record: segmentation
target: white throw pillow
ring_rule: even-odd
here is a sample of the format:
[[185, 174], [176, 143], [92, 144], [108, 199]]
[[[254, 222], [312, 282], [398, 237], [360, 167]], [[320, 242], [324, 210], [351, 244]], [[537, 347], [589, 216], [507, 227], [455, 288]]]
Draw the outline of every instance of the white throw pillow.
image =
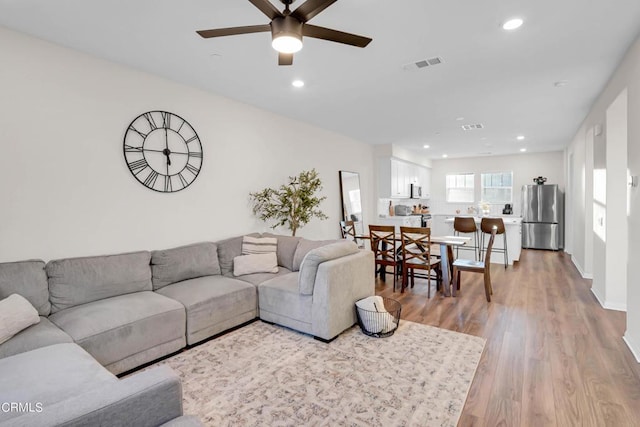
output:
[[234, 276], [238, 276], [257, 273], [277, 273], [278, 271], [277, 256], [275, 252], [263, 254], [242, 255], [234, 258], [234, 270], [233, 272]]
[[41, 321], [37, 311], [27, 299], [17, 294], [13, 294], [8, 297], [0, 301], [0, 344], [4, 343], [18, 333], [32, 325]]

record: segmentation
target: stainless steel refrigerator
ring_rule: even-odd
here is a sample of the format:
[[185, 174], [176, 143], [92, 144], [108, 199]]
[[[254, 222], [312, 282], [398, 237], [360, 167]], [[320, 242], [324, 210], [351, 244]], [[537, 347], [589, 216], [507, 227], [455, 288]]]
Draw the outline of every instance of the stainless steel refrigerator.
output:
[[523, 216], [522, 225], [522, 248], [557, 250], [562, 249], [564, 245], [563, 227], [564, 223], [564, 217], [563, 194], [556, 185], [525, 185], [522, 189]]

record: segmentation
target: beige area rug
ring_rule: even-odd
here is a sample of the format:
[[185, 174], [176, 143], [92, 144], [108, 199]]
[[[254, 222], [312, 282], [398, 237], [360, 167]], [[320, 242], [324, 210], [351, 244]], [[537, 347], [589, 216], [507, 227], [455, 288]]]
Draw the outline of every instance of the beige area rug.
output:
[[393, 336], [380, 339], [366, 336], [355, 326], [327, 345], [311, 337], [285, 328], [257, 321], [242, 328], [160, 362], [173, 368], [182, 378], [185, 414], [196, 415], [207, 425], [220, 426], [456, 426], [486, 341], [481, 338], [401, 320], [400, 327]]

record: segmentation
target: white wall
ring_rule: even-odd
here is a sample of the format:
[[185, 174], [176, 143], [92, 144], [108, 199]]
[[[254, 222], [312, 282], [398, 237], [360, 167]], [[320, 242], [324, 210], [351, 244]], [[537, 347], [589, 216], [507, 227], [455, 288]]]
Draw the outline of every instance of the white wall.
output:
[[[576, 228], [573, 235], [574, 247], [579, 248], [579, 242], [585, 247], [584, 261], [587, 265], [589, 255], [593, 253], [593, 245], [587, 238], [594, 233], [588, 232], [593, 223], [590, 210], [593, 203], [592, 190], [589, 186], [588, 178], [593, 172], [593, 161], [588, 158], [593, 155], [593, 149], [588, 134], [598, 125], [602, 126], [605, 122], [607, 109], [622, 92], [627, 89], [628, 124], [627, 129], [627, 153], [629, 174], [636, 176], [640, 174], [640, 134], [640, 94], [640, 38], [633, 43], [624, 59], [594, 104], [567, 150], [568, 154], [574, 153], [574, 178], [581, 178], [585, 189], [584, 201], [577, 198], [573, 200], [574, 219], [585, 223], [585, 231]], [[634, 187], [629, 194], [629, 208], [627, 216], [628, 236], [628, 255], [626, 292], [627, 296], [627, 329], [623, 337], [640, 362], [640, 287], [634, 262], [640, 258], [640, 189]], [[606, 260], [593, 257], [593, 263], [602, 263]], [[579, 176], [578, 169], [584, 170], [584, 176]], [[575, 257], [579, 261], [580, 254], [576, 252]]]
[[[493, 156], [443, 159], [433, 160], [432, 165], [431, 208], [434, 213], [452, 214], [456, 210], [471, 204], [451, 204], [446, 202], [446, 174], [475, 173], [476, 177], [475, 185], [476, 205], [480, 202], [480, 173], [513, 171], [513, 190], [514, 214], [520, 215], [521, 211], [521, 189], [523, 185], [533, 184], [533, 177], [543, 176], [548, 178], [547, 184], [557, 184], [564, 192], [565, 182], [563, 152], [531, 153], [506, 156]], [[494, 206], [495, 213], [501, 213], [503, 205]]]
[[606, 223], [606, 261], [605, 265], [606, 291], [604, 302], [606, 308], [621, 310], [626, 310], [627, 265], [628, 237], [627, 214], [627, 129], [628, 125], [627, 120], [628, 113], [627, 109], [628, 99], [627, 92], [625, 89], [616, 99], [606, 111]]
[[[300, 230], [299, 235], [311, 238], [334, 238], [339, 236], [338, 222], [341, 216], [338, 170], [360, 172], [366, 220], [370, 219], [374, 210], [373, 151], [369, 145], [224, 98], [0, 28], [0, 51], [3, 55], [0, 70], [0, 146], [0, 196], [0, 261], [39, 258], [47, 259], [147, 249], [157, 249], [204, 240], [214, 240], [253, 231], [269, 230], [264, 224], [252, 216], [248, 197], [249, 192], [284, 183], [289, 176], [314, 167], [319, 171], [327, 198], [321, 209], [331, 217], [326, 221], [315, 220]], [[189, 188], [174, 194], [156, 193], [144, 187], [134, 179], [124, 161], [122, 143], [127, 124], [140, 113], [155, 109], [173, 112], [187, 119], [198, 133], [203, 144], [204, 158], [201, 174]]]

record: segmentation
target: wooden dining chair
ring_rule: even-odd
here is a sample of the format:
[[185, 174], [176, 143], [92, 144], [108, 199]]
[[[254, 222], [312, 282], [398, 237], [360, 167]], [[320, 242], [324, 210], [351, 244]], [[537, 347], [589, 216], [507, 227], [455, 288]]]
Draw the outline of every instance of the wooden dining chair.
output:
[[402, 245], [401, 249], [402, 255], [402, 267], [403, 268], [401, 293], [408, 286], [409, 276], [411, 277], [411, 287], [414, 288], [415, 278], [415, 270], [427, 270], [426, 277], [428, 281], [428, 298], [430, 298], [431, 280], [431, 270], [436, 271], [436, 279], [437, 283], [441, 282], [442, 276], [440, 266], [441, 266], [440, 259], [434, 257], [431, 253], [431, 230], [427, 227], [400, 227]]
[[370, 241], [371, 249], [374, 253], [375, 264], [376, 272], [380, 271], [385, 271], [385, 276], [387, 266], [393, 267], [393, 276], [394, 290], [395, 292], [396, 283], [399, 272], [399, 268], [401, 261], [397, 256], [398, 243], [395, 237], [395, 226], [369, 225]]
[[457, 259], [453, 262], [453, 289], [460, 289], [461, 272], [465, 271], [484, 274], [484, 283], [486, 298], [488, 302], [491, 302], [491, 295], [493, 294], [490, 273], [490, 267], [491, 253], [498, 227], [494, 225], [492, 228], [490, 238], [486, 248], [484, 262], [471, 260]]
[[358, 238], [357, 235], [354, 221], [340, 221], [341, 234], [343, 239], [350, 240], [357, 244], [359, 248], [363, 249], [365, 246], [363, 240]]
[[475, 219], [472, 217], [462, 217], [456, 216], [454, 219], [454, 235], [458, 236], [461, 234], [472, 234], [473, 238], [473, 245], [466, 245], [463, 247], [456, 246], [456, 257], [458, 257], [459, 250], [474, 250], [474, 259], [478, 261], [481, 259], [480, 250], [481, 246]]
[[484, 244], [485, 235], [491, 234], [493, 228], [497, 226], [497, 235], [503, 235], [503, 248], [495, 248], [493, 252], [502, 252], [504, 255], [504, 264], [505, 270], [508, 266], [508, 254], [506, 232], [504, 222], [502, 218], [493, 218], [486, 217], [482, 218], [480, 228], [482, 233], [481, 246], [481, 252]]

